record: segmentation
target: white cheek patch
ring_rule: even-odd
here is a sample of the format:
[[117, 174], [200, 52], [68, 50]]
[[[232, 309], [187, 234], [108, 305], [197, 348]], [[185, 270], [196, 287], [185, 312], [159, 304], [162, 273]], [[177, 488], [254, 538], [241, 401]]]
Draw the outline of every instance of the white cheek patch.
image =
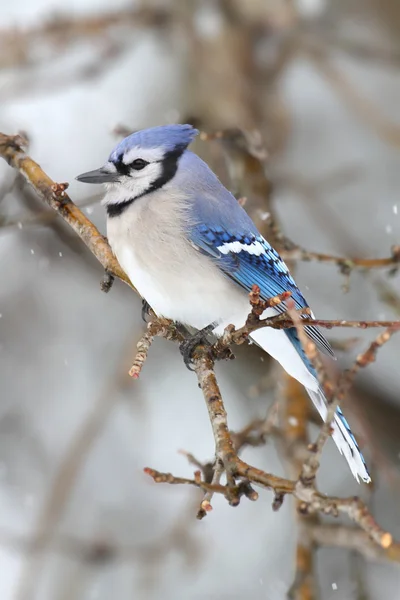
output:
[[102, 203], [106, 205], [109, 204], [119, 204], [125, 202], [130, 199], [136, 198], [144, 194], [149, 191], [152, 185], [162, 174], [162, 164], [157, 162], [148, 165], [142, 170], [138, 171], [132, 170], [129, 176], [124, 175], [120, 177], [118, 182], [106, 184], [107, 193]]
[[126, 165], [131, 164], [134, 160], [139, 158], [151, 163], [158, 161], [162, 159], [165, 153], [161, 148], [143, 148], [136, 146], [127, 151], [123, 156], [122, 162]]
[[259, 256], [266, 253], [264, 246], [259, 241], [255, 241], [250, 244], [245, 244], [238, 241], [232, 242], [227, 242], [220, 246], [218, 246], [218, 250], [225, 255], [231, 252], [236, 254], [242, 251], [244, 251], [252, 255]]
[[139, 195], [149, 190], [154, 182], [159, 178], [162, 172], [163, 168], [161, 163], [155, 162], [157, 163], [151, 163], [142, 170], [138, 171], [131, 170], [130, 176], [127, 179], [127, 184], [135, 193], [135, 195]]

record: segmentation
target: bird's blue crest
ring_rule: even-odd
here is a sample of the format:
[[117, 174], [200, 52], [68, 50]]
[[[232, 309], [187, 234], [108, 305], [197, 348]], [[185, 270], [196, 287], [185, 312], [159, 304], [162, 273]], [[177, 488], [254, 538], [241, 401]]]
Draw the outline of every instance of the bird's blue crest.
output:
[[121, 141], [113, 150], [110, 156], [110, 161], [118, 160], [122, 156], [134, 147], [138, 147], [146, 149], [161, 148], [168, 152], [178, 149], [184, 150], [192, 141], [199, 132], [188, 124], [175, 124], [150, 128], [133, 133]]

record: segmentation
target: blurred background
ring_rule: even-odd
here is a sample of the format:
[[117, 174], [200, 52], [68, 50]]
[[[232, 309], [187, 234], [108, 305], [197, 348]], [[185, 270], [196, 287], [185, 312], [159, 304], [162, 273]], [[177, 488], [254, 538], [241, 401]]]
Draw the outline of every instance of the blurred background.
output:
[[[267, 235], [270, 214], [292, 241], [310, 250], [352, 257], [386, 257], [400, 238], [400, 42], [400, 3], [396, 0], [189, 0], [127, 1], [0, 0], [0, 131], [10, 134], [23, 130], [30, 139], [30, 154], [56, 182], [70, 181], [70, 195], [105, 233], [105, 220], [100, 191], [74, 182], [75, 175], [101, 165], [124, 131], [173, 122], [195, 122], [205, 133], [238, 128], [246, 132], [195, 143], [195, 147], [236, 195], [248, 198], [245, 207]], [[145, 466], [190, 477], [194, 471], [179, 450], [188, 450], [201, 460], [212, 459], [214, 446], [206, 409], [194, 375], [185, 369], [177, 347], [157, 338], [137, 383], [127, 376], [143, 326], [140, 299], [119, 281], [107, 295], [100, 292], [101, 267], [76, 236], [37, 199], [14, 170], [0, 163], [0, 600], [219, 599], [284, 600], [295, 578], [296, 518], [290, 498], [276, 514], [271, 509], [272, 494], [263, 490], [257, 503], [243, 502], [234, 511], [221, 497], [213, 500], [214, 511], [202, 522], [195, 519], [200, 496], [197, 490], [155, 484], [142, 473]], [[331, 495], [361, 495], [381, 525], [400, 538], [400, 419], [399, 376], [400, 339], [395, 337], [380, 353], [377, 362], [360, 375], [345, 408], [372, 470], [374, 487], [359, 486], [331, 441], [325, 449], [319, 477], [320, 490]], [[394, 319], [400, 316], [400, 283], [394, 270], [352, 271], [349, 277], [335, 265], [312, 261], [293, 264], [298, 282], [319, 318]], [[342, 547], [315, 549], [316, 593], [306, 599], [371, 600], [400, 598], [400, 569], [395, 563], [368, 561]], [[253, 350], [243, 348], [235, 361], [216, 365], [232, 430], [238, 430], [264, 414], [273, 401], [281, 370]], [[337, 340], [338, 368], [347, 368], [377, 331], [332, 330], [329, 339]], [[288, 469], [272, 442], [244, 452], [247, 461], [282, 476]]]

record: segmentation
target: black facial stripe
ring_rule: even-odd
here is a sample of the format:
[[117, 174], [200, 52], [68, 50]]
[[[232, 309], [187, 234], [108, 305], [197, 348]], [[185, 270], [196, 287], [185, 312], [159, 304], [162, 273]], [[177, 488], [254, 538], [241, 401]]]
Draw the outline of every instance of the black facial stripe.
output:
[[[178, 160], [186, 148], [186, 145], [182, 146], [179, 146], [165, 155], [162, 161], [158, 161], [162, 166], [162, 171], [160, 175], [151, 185], [147, 190], [135, 197], [120, 203], [106, 205], [107, 215], [110, 217], [115, 217], [119, 216], [136, 200], [162, 187], [175, 176], [178, 166]], [[122, 160], [118, 163], [114, 163], [119, 173], [129, 176], [130, 174], [130, 169], [129, 165], [123, 165]]]
[[173, 178], [177, 170], [178, 166], [178, 161], [184, 150], [185, 150], [186, 146], [180, 146], [166, 154], [161, 162], [162, 166], [162, 171], [160, 175], [142, 195], [152, 192], [162, 187]]
[[124, 164], [122, 160], [122, 155], [118, 160], [118, 162], [114, 162], [116, 169], [119, 174], [129, 176], [130, 172], [130, 165], [128, 165]]

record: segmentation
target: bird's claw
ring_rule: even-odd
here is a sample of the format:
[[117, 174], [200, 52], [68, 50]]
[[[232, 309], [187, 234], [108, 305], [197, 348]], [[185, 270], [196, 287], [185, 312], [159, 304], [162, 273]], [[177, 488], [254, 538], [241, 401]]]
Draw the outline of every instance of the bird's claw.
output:
[[193, 355], [196, 349], [201, 346], [211, 349], [211, 344], [207, 341], [203, 335], [201, 337], [195, 334], [189, 338], [180, 343], [179, 349], [183, 358], [184, 363], [190, 371], [194, 371], [193, 365]]
[[190, 371], [194, 370], [192, 366], [193, 359], [193, 355], [195, 351], [198, 346], [202, 346], [211, 351], [212, 345], [207, 339], [207, 335], [211, 332], [215, 325], [210, 325], [188, 337], [180, 344], [179, 348], [185, 364]]
[[142, 319], [146, 324], [147, 322], [147, 318], [151, 309], [151, 307], [148, 302], [144, 299], [142, 299], [142, 304], [141, 315]]

